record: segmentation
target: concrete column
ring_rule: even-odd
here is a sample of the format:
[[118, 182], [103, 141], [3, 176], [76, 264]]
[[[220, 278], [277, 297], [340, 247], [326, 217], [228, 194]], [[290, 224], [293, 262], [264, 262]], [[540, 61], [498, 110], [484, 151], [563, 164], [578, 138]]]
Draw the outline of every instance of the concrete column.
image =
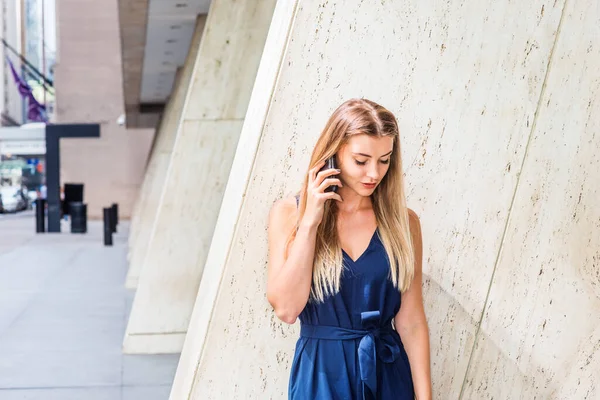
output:
[[189, 89], [193, 71], [197, 61], [197, 56], [206, 20], [206, 15], [200, 15], [197, 19], [195, 30], [187, 57], [183, 67], [180, 71], [176, 83], [161, 120], [160, 126], [157, 132], [150, 159], [148, 163], [143, 183], [138, 199], [138, 206], [135, 210], [132, 220], [132, 228], [129, 241], [130, 246], [129, 255], [129, 268], [126, 281], [126, 287], [132, 289], [136, 288], [150, 239], [150, 235], [157, 215], [161, 192], [166, 182], [167, 171], [173, 152], [176, 134], [180, 125], [184, 102]]
[[209, 11], [205, 33], [201, 43], [191, 85], [184, 106], [182, 121], [178, 128], [174, 147], [145, 259], [124, 342], [124, 351], [130, 353], [160, 353], [181, 351], [220, 206], [248, 103], [276, 0], [214, 0]]
[[[130, 224], [130, 229], [128, 239], [128, 249], [127, 258], [129, 269], [131, 268], [131, 259], [133, 250], [139, 231], [139, 223], [141, 211], [141, 206], [145, 199], [144, 195], [148, 194], [151, 179], [148, 175], [149, 166], [156, 157], [156, 145], [159, 136], [164, 135], [163, 120], [164, 122], [164, 115], [172, 112], [173, 96], [167, 102], [163, 112], [159, 117], [159, 119], [155, 134], [151, 144], [148, 158], [146, 162], [145, 170], [142, 184], [132, 209]], [[174, 84], [173, 93], [174, 95], [177, 90], [177, 88], [180, 84], [182, 67], [176, 71]], [[134, 290], [137, 286], [137, 278], [135, 284], [131, 286], [126, 283], [126, 287]]]
[[[598, 164], [590, 153], [598, 144], [591, 133], [598, 124], [598, 116], [590, 123], [597, 95], [595, 70], [590, 66], [598, 63], [598, 52], [590, 35], [594, 16], [583, 12], [592, 2], [584, 2], [573, 18], [589, 30], [575, 29], [569, 41], [578, 51], [562, 54], [564, 72], [574, 67], [588, 78], [573, 83], [569, 95], [552, 108], [555, 116], [545, 127], [553, 132], [554, 142], [542, 138], [536, 154], [554, 148], [552, 155], [565, 155], [570, 169], [543, 169], [560, 163], [527, 154], [540, 106], [551, 99], [543, 91], [565, 2], [548, 2], [542, 6], [525, 2], [506, 4], [490, 0], [452, 5], [414, 1], [370, 4], [355, 0], [343, 3], [301, 3], [294, 12], [292, 2], [279, 2], [272, 25], [286, 44], [269, 37], [217, 224], [201, 283], [170, 399], [285, 398], [298, 325], [289, 328], [277, 320], [265, 298], [267, 251], [266, 223], [272, 202], [299, 189], [313, 145], [330, 114], [344, 99], [364, 96], [386, 106], [399, 117], [409, 207], [421, 216], [424, 240], [424, 296], [430, 326], [434, 398], [459, 398], [463, 390], [469, 366], [475, 343], [480, 343], [480, 319], [493, 309], [487, 294], [499, 266], [498, 255], [505, 252], [503, 277], [513, 294], [505, 299], [499, 285], [495, 297], [504, 303], [489, 326], [495, 329], [497, 347], [488, 360], [486, 348], [474, 353], [487, 367], [487, 380], [498, 379], [496, 389], [484, 393], [483, 376], [469, 382], [475, 397], [496, 397], [504, 389], [510, 398], [519, 394], [507, 385], [515, 377], [533, 394], [548, 395], [541, 376], [568, 395], [595, 389], [599, 369], [584, 356], [598, 351], [590, 340], [597, 337], [598, 316], [592, 313], [598, 285], [592, 272], [598, 241], [598, 208], [587, 202], [577, 213], [583, 236], [575, 259], [580, 272], [543, 268], [545, 288], [535, 291], [540, 266], [533, 255], [545, 254], [531, 236], [530, 253], [506, 247], [506, 232], [521, 233], [511, 242], [522, 246], [540, 206], [526, 204], [540, 198], [535, 186], [547, 186], [556, 172], [563, 179], [556, 189], [568, 202], [548, 200], [547, 215], [560, 214], [558, 227], [574, 227], [574, 222], [562, 218], [574, 210], [578, 194], [572, 185], [598, 180]], [[551, 335], [543, 349], [562, 346], [559, 340], [576, 339], [551, 362], [552, 374], [533, 371], [541, 365], [516, 357], [521, 354], [543, 357], [542, 349], [526, 353], [516, 350], [532, 347], [543, 329], [542, 309], [551, 311], [553, 323], [570, 322], [576, 331]], [[568, 318], [559, 294], [544, 304], [527, 295], [531, 290], [549, 297], [549, 289], [573, 284], [566, 289], [572, 301], [586, 299], [582, 309]], [[569, 114], [564, 110], [580, 89], [584, 94], [570, 110], [588, 109], [575, 115], [571, 123], [574, 128], [590, 124], [586, 135], [566, 137], [561, 130]], [[575, 373], [564, 379], [570, 360], [582, 366], [590, 379], [579, 389]], [[495, 358], [509, 349], [510, 379], [504, 379]], [[517, 331], [511, 328], [511, 310], [517, 310], [527, 304]], [[517, 204], [528, 212], [513, 220], [514, 229], [506, 231]], [[581, 190], [584, 201], [592, 201], [594, 186]], [[565, 259], [570, 252], [565, 244], [552, 253]], [[524, 192], [521, 174], [527, 172], [528, 164], [533, 166]], [[556, 77], [556, 97], [568, 78]], [[552, 225], [544, 225], [546, 241], [555, 235]], [[522, 365], [530, 368], [525, 376], [516, 375]], [[537, 325], [524, 323], [532, 315]], [[281, 69], [269, 76], [268, 69]]]
[[[233, 163], [222, 206], [214, 232], [214, 237], [222, 239], [212, 241], [195, 304], [192, 317], [172, 388], [170, 399], [175, 400], [190, 397], [196, 390], [194, 379], [199, 360], [206, 343], [206, 337], [210, 321], [210, 317], [222, 276], [237, 225], [258, 147], [283, 59], [284, 52], [297, 6], [297, 1], [280, 2], [276, 6], [263, 53], [240, 139]], [[243, 352], [239, 356], [245, 356]]]

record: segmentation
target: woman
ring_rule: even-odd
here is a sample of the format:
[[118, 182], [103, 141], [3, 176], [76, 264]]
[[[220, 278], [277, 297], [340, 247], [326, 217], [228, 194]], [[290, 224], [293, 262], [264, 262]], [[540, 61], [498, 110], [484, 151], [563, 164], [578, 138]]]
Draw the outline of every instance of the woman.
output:
[[[272, 208], [269, 219], [269, 261], [267, 296], [279, 319], [291, 325], [300, 317], [301, 329], [291, 370], [288, 399], [395, 399], [431, 399], [428, 329], [422, 302], [422, 245], [419, 218], [405, 204], [398, 125], [392, 113], [374, 102], [363, 99], [352, 99], [342, 104], [332, 115], [317, 142], [310, 161], [310, 168], [299, 196], [279, 200]], [[320, 171], [330, 157], [336, 157], [338, 168]], [[337, 190], [326, 189], [337, 185]]]

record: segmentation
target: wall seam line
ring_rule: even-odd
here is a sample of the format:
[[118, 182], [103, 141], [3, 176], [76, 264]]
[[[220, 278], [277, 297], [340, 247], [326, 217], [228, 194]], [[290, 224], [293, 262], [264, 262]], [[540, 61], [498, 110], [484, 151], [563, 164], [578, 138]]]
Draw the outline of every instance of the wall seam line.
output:
[[552, 67], [555, 52], [560, 36], [568, 1], [569, 0], [565, 0], [562, 10], [553, 44], [548, 59], [546, 71], [534, 115], [521, 163], [521, 167], [518, 173], [517, 180], [511, 201], [509, 207], [508, 212], [495, 261], [486, 296], [478, 323], [476, 329], [475, 335], [468, 362], [463, 379], [459, 396], [459, 400], [463, 399], [468, 377], [472, 366], [473, 357], [476, 349], [480, 334], [483, 321], [485, 314], [499, 261], [503, 250], [507, 232], [509, 227], [517, 194], [519, 190], [522, 176], [532, 140], [533, 135], [537, 127], [537, 123], [543, 100], [546, 93], [547, 83]]

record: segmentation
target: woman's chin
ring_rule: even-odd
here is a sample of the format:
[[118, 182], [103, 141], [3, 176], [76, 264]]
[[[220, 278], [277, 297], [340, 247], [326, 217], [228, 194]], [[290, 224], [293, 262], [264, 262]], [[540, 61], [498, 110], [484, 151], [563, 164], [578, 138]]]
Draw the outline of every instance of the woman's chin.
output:
[[350, 190], [363, 197], [368, 197], [372, 195], [375, 190], [375, 188], [368, 188], [362, 185], [363, 184], [358, 184], [360, 185], [350, 187], [346, 186], [342, 189], [338, 189], [337, 193], [344, 197], [344, 193]]
[[362, 196], [367, 197], [371, 196], [374, 193], [375, 189], [375, 188], [371, 189], [363, 189], [363, 192], [361, 194]]
[[361, 195], [359, 196], [367, 197], [371, 196], [375, 190], [375, 188], [367, 188], [361, 185], [361, 187], [360, 187], [355, 190], [357, 194]]

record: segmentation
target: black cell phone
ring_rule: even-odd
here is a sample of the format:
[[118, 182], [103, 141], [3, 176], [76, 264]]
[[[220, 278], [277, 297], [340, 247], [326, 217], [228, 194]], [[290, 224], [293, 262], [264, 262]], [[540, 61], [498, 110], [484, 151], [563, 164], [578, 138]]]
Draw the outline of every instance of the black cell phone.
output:
[[[333, 156], [328, 159], [327, 158], [325, 165], [319, 170], [322, 171], [330, 169], [337, 169], [337, 165], [336, 161], [335, 156]], [[330, 185], [332, 186], [328, 186], [325, 190], [325, 192], [337, 192], [338, 186], [336, 185]]]

